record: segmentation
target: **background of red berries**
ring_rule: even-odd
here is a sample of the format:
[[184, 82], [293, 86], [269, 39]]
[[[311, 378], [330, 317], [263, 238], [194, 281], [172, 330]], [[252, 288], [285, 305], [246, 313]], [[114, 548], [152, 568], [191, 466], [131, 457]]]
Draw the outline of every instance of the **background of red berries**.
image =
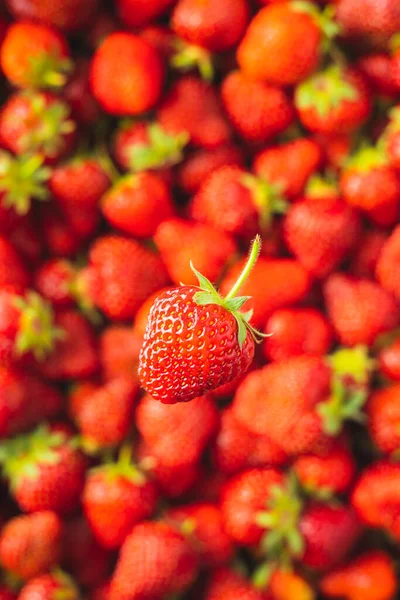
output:
[[[400, 105], [400, 2], [391, 0], [1, 0], [0, 17], [0, 600], [395, 600], [398, 596], [400, 521]], [[226, 295], [243, 267], [248, 246], [257, 233], [262, 237], [262, 253], [241, 290], [252, 313], [250, 324], [266, 334], [246, 374], [243, 363], [224, 365], [231, 381], [187, 402], [164, 404], [141, 389], [137, 369], [149, 312], [157, 297], [177, 298], [177, 285], [198, 285], [189, 261]], [[215, 339], [215, 351], [223, 356], [226, 330], [236, 322], [206, 309], [206, 326]], [[181, 352], [199, 367], [208, 360], [189, 335]]]

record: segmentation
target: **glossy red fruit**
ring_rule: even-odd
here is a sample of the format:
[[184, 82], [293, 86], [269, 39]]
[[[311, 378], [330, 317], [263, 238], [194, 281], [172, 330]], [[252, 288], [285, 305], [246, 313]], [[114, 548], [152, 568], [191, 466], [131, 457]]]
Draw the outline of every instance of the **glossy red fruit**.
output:
[[376, 276], [378, 280], [385, 289], [394, 294], [396, 298], [400, 298], [400, 287], [398, 277], [398, 258], [400, 255], [400, 227], [396, 227], [392, 232], [383, 245], [381, 252], [376, 265]]
[[385, 454], [391, 454], [397, 451], [400, 447], [400, 435], [397, 424], [400, 417], [400, 384], [382, 388], [372, 393], [367, 404], [368, 424], [368, 429], [373, 440], [378, 449]]
[[20, 0], [6, 0], [7, 7], [11, 14], [18, 20], [36, 21], [48, 25], [52, 25], [60, 29], [67, 31], [74, 31], [88, 24], [90, 20], [95, 14], [98, 4], [97, 0], [88, 0], [82, 4], [79, 0], [59, 0], [55, 3], [44, 0], [30, 0], [21, 2]]
[[174, 2], [174, 0], [155, 0], [149, 3], [147, 0], [116, 0], [116, 6], [119, 18], [126, 26], [131, 28], [142, 27], [151, 23], [166, 12]]
[[238, 573], [227, 568], [219, 568], [212, 573], [210, 580], [207, 585], [204, 597], [204, 600], [235, 600], [239, 598], [242, 600], [269, 600], [270, 596], [266, 592], [258, 590], [244, 577]]

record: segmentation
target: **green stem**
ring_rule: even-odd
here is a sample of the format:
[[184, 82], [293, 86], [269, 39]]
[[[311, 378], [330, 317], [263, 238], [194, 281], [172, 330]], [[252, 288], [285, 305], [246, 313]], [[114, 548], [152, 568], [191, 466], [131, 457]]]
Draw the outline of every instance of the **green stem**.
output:
[[228, 300], [236, 296], [242, 286], [246, 280], [254, 266], [258, 258], [261, 248], [261, 239], [260, 235], [257, 235], [254, 240], [253, 240], [248, 259], [245, 265], [236, 282], [230, 291], [225, 297], [224, 300]]

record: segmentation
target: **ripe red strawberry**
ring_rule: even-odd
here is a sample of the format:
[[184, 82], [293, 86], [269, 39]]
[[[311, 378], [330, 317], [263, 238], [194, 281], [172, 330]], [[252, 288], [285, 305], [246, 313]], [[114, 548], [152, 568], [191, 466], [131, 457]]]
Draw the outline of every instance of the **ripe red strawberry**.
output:
[[226, 563], [232, 558], [234, 549], [232, 541], [224, 531], [222, 522], [220, 509], [216, 505], [205, 503], [195, 503], [193, 504], [178, 506], [168, 510], [164, 515], [164, 519], [175, 528], [181, 531], [192, 545], [194, 550], [199, 553], [202, 564], [207, 567], [214, 567]]
[[208, 149], [215, 148], [230, 141], [231, 135], [231, 129], [220, 106], [215, 88], [202, 80], [193, 76], [184, 76], [179, 79], [165, 96], [157, 111], [158, 122], [168, 134], [173, 135], [184, 133], [188, 134], [190, 143], [196, 146]]
[[138, 367], [140, 349], [144, 338], [130, 327], [122, 325], [110, 325], [103, 330], [100, 337], [99, 346], [99, 357], [103, 374], [107, 380], [120, 377], [131, 378], [132, 381], [138, 381], [137, 369]]
[[369, 399], [367, 406], [368, 422], [368, 430], [375, 444], [382, 453], [386, 454], [390, 454], [397, 451], [400, 447], [400, 432], [398, 429], [398, 424], [400, 416], [400, 385], [396, 384], [388, 387], [382, 388], [373, 392]]
[[300, 600], [314, 600], [315, 597], [314, 590], [310, 583], [301, 575], [291, 569], [287, 569], [283, 566], [282, 568], [278, 568], [272, 573], [269, 586], [274, 600], [290, 600], [293, 598]]
[[68, 600], [80, 600], [80, 595], [75, 585], [70, 577], [60, 571], [58, 571], [53, 574], [45, 574], [31, 579], [22, 589], [18, 597], [19, 600], [32, 600], [33, 598], [36, 600], [53, 600], [57, 598], [64, 598]]
[[174, 2], [174, 0], [154, 0], [150, 3], [145, 0], [116, 0], [116, 6], [119, 18], [125, 26], [132, 28], [141, 27], [153, 22], [159, 17], [163, 15]]
[[204, 600], [236, 600], [240, 598], [240, 600], [270, 600], [271, 596], [264, 591], [257, 590], [245, 577], [230, 569], [221, 567], [213, 572], [207, 585]]
[[68, 104], [55, 95], [49, 92], [41, 92], [24, 91], [13, 94], [3, 106], [0, 115], [0, 141], [2, 146], [17, 155], [21, 154], [38, 152], [42, 155], [47, 163], [54, 164], [71, 151], [76, 137], [76, 124], [71, 118], [71, 110]]
[[400, 465], [395, 463], [391, 463], [386, 460], [381, 461], [368, 465], [361, 473], [353, 491], [351, 500], [354, 507], [363, 521], [370, 527], [378, 527], [382, 528], [390, 535], [399, 540], [400, 535]]
[[142, 344], [150, 312], [151, 309], [155, 301], [161, 292], [173, 289], [172, 285], [171, 287], [166, 287], [161, 290], [156, 291], [156, 292], [149, 296], [141, 306], [135, 316], [133, 326], [133, 331], [136, 336], [141, 339], [141, 344]]
[[146, 394], [141, 400], [136, 411], [136, 425], [144, 441], [152, 455], [161, 460], [162, 464], [171, 468], [195, 463], [199, 460], [204, 450], [212, 437], [217, 431], [219, 423], [219, 416], [217, 408], [209, 396], [204, 396], [196, 398], [189, 403], [179, 403], [167, 406]]
[[397, 580], [392, 558], [386, 552], [378, 550], [365, 552], [331, 572], [323, 576], [320, 583], [321, 591], [329, 598], [342, 598], [345, 600], [390, 600], [395, 597], [397, 586]]
[[193, 199], [190, 208], [191, 216], [195, 219], [231, 234], [239, 236], [246, 239], [254, 236], [261, 228], [266, 229], [270, 224], [272, 213], [284, 211], [285, 205], [276, 186], [271, 185], [267, 182], [250, 174], [243, 169], [233, 166], [224, 166], [216, 170], [206, 179]]
[[80, 585], [91, 587], [96, 586], [103, 582], [109, 575], [110, 564], [112, 557], [109, 551], [100, 546], [93, 536], [86, 519], [82, 515], [68, 520], [64, 525], [63, 546], [63, 563], [69, 572]]
[[172, 15], [171, 25], [176, 34], [192, 44], [204, 47], [213, 52], [221, 52], [233, 48], [240, 40], [245, 30], [249, 17], [249, 9], [247, 0], [221, 0], [211, 3], [205, 3], [200, 0], [178, 0]]
[[339, 440], [333, 440], [323, 444], [313, 453], [301, 455], [294, 460], [292, 467], [302, 487], [309, 493], [317, 496], [325, 494], [340, 494], [346, 492], [351, 484], [354, 478], [356, 470], [356, 465], [351, 451], [343, 441]]
[[17, 0], [6, 0], [7, 10], [18, 20], [35, 21], [56, 27], [66, 31], [74, 31], [81, 28], [89, 23], [90, 18], [94, 16], [98, 4], [97, 0], [88, 0], [83, 4], [78, 0], [58, 0], [55, 4], [46, 0], [27, 0], [22, 3]]
[[254, 164], [254, 170], [257, 174], [271, 183], [279, 186], [284, 196], [291, 200], [297, 198], [302, 192], [309, 178], [317, 169], [322, 161], [322, 155], [320, 147], [316, 142], [308, 138], [301, 138], [276, 146], [269, 147], [263, 150], [255, 157]]
[[182, 592], [194, 579], [197, 571], [197, 559], [184, 537], [168, 525], [162, 522], [143, 522], [135, 527], [122, 546], [116, 568], [112, 577], [109, 600], [139, 600], [143, 598], [153, 598], [159, 600], [169, 594]]
[[155, 233], [154, 239], [172, 281], [177, 284], [182, 283], [189, 285], [196, 285], [198, 278], [190, 266], [191, 261], [203, 274], [206, 278], [215, 281], [219, 278], [223, 269], [233, 257], [236, 249], [236, 245], [233, 239], [229, 234], [219, 230], [212, 226], [176, 218], [163, 221], [158, 227]]
[[394, 99], [398, 96], [399, 88], [395, 75], [395, 66], [392, 57], [384, 52], [372, 52], [374, 53], [364, 55], [356, 62], [357, 67], [364, 76], [374, 91], [380, 95]]
[[321, 56], [324, 38], [331, 39], [337, 32], [337, 28], [329, 19], [327, 14], [320, 13], [313, 4], [306, 2], [299, 5], [289, 3], [275, 4], [262, 9], [258, 12], [250, 23], [245, 35], [237, 50], [237, 60], [242, 70], [252, 78], [264, 80], [277, 85], [289, 85], [297, 83], [312, 73], [317, 67]]
[[371, 111], [370, 95], [363, 76], [357, 70], [341, 67], [334, 64], [305, 80], [295, 90], [295, 104], [299, 113], [300, 120], [305, 127], [313, 132], [328, 134], [352, 132], [360, 127], [367, 119]]
[[343, 168], [340, 179], [340, 186], [343, 197], [347, 203], [355, 207], [362, 209], [371, 220], [378, 225], [391, 226], [397, 223], [400, 207], [400, 180], [395, 170], [389, 165], [386, 157], [381, 150], [370, 147], [366, 147], [354, 155]]
[[0, 537], [0, 561], [3, 567], [22, 579], [28, 580], [44, 573], [58, 564], [61, 554], [62, 521], [53, 511], [40, 511], [32, 514], [18, 516], [10, 519], [2, 529]]
[[386, 157], [390, 165], [391, 166], [398, 170], [400, 166], [400, 106], [396, 106], [388, 112], [389, 121], [387, 124], [380, 141], [383, 142], [384, 149], [386, 153]]
[[216, 170], [224, 166], [230, 165], [239, 167], [243, 165], [243, 157], [240, 149], [232, 144], [226, 144], [210, 150], [198, 149], [191, 153], [178, 168], [177, 177], [177, 182], [179, 186], [186, 194], [191, 195], [197, 192], [203, 182]]
[[188, 135], [184, 132], [174, 135], [169, 135], [157, 122], [139, 121], [134, 121], [130, 123], [122, 123], [117, 130], [113, 140], [113, 153], [118, 164], [122, 169], [132, 171], [154, 170], [160, 171], [160, 175], [165, 174], [167, 168], [180, 162], [183, 157], [183, 150], [188, 141]]
[[284, 236], [287, 246], [299, 261], [310, 273], [316, 277], [324, 278], [342, 263], [356, 246], [361, 229], [360, 219], [358, 213], [341, 200], [336, 198], [312, 197], [306, 197], [289, 208], [284, 221]]
[[63, 404], [63, 399], [59, 391], [42, 381], [34, 375], [15, 368], [1, 367], [0, 372], [0, 438], [7, 437], [33, 427], [36, 423], [54, 416], [59, 412]]
[[76, 274], [76, 270], [69, 260], [53, 258], [43, 262], [34, 275], [34, 286], [43, 298], [51, 302], [54, 307], [61, 308], [69, 307], [73, 306], [75, 300], [74, 293], [74, 285]]
[[173, 217], [175, 210], [172, 196], [168, 185], [158, 176], [150, 172], [144, 172], [133, 175], [129, 175], [117, 181], [103, 197], [101, 204], [102, 212], [108, 222], [115, 228], [123, 232], [139, 238], [151, 237], [162, 222]]
[[133, 412], [138, 386], [130, 379], [120, 377], [109, 381], [101, 386], [97, 387], [83, 398], [81, 404], [74, 412], [74, 418], [85, 443], [90, 448], [95, 449], [118, 445], [123, 441], [131, 430]]
[[382, 249], [388, 237], [385, 231], [377, 230], [366, 230], [359, 241], [358, 247], [352, 257], [351, 266], [351, 273], [356, 276], [365, 278], [374, 279], [377, 265]]
[[0, 286], [1, 288], [9, 286], [19, 291], [23, 291], [27, 286], [30, 280], [30, 274], [21, 257], [16, 250], [13, 245], [5, 236], [0, 236]]
[[[254, 311], [250, 322], [256, 327], [263, 327], [268, 317], [274, 310], [295, 304], [303, 299], [309, 291], [311, 286], [311, 281], [307, 272], [298, 261], [287, 259], [268, 259], [261, 256], [241, 289], [243, 294], [250, 297], [246, 306]], [[222, 294], [228, 293], [243, 267], [243, 260], [239, 262], [229, 269], [221, 284], [220, 290]]]
[[46, 358], [39, 366], [41, 373], [47, 378], [51, 380], [61, 381], [71, 379], [81, 379], [95, 374], [99, 366], [97, 352], [97, 346], [94, 331], [85, 318], [78, 312], [74, 310], [66, 310], [56, 315], [55, 325], [63, 331], [63, 336], [56, 345], [54, 353]]
[[342, 344], [352, 346], [359, 344], [371, 345], [379, 334], [389, 331], [397, 325], [399, 317], [399, 311], [396, 301], [392, 295], [375, 282], [365, 279], [352, 277], [339, 273], [331, 275], [327, 280], [324, 287], [325, 299], [329, 318], [338, 337]]
[[7, 30], [0, 52], [0, 62], [3, 73], [11, 84], [22, 88], [35, 88], [58, 87], [64, 85], [66, 81], [66, 76], [71, 69], [70, 53], [66, 39], [60, 32], [46, 25], [20, 21], [13, 23]]
[[97, 238], [92, 245], [89, 252], [90, 265], [85, 275], [88, 286], [87, 294], [97, 307], [110, 318], [117, 320], [131, 319], [148, 296], [168, 283], [168, 275], [161, 259], [134, 240], [125, 237], [113, 235], [107, 235]]
[[398, 262], [398, 258], [400, 254], [400, 227], [396, 227], [383, 245], [376, 267], [376, 275], [378, 280], [384, 288], [395, 295], [398, 300], [400, 297], [400, 288], [398, 276], [399, 272]]
[[39, 425], [34, 431], [29, 434], [8, 440], [1, 445], [1, 461], [4, 474], [9, 483], [11, 492], [15, 500], [21, 509], [26, 512], [35, 512], [41, 510], [51, 510], [61, 514], [71, 511], [77, 506], [83, 488], [86, 466], [86, 461], [82, 454], [74, 448], [71, 439], [63, 432], [58, 432], [44, 425]]
[[385, 48], [391, 36], [399, 30], [400, 26], [400, 12], [397, 2], [390, 0], [381, 3], [377, 3], [372, 0], [336, 0], [337, 10], [336, 14], [338, 22], [343, 29], [344, 35], [355, 43]]
[[321, 356], [327, 354], [332, 344], [332, 332], [330, 324], [320, 311], [310, 308], [279, 309], [273, 312], [267, 321], [264, 330], [266, 334], [273, 334], [263, 341], [263, 350], [265, 357], [271, 361], [281, 360], [303, 354]]
[[378, 343], [379, 352], [378, 356], [379, 370], [382, 374], [392, 380], [399, 381], [400, 379], [400, 341], [396, 336], [389, 333], [388, 336], [387, 345], [384, 335], [382, 341], [383, 345], [380, 349], [380, 341]]
[[229, 407], [221, 413], [221, 423], [219, 431], [215, 439], [213, 447], [213, 461], [218, 472], [229, 474], [235, 473], [247, 468], [274, 465], [280, 465], [286, 463], [287, 457], [281, 448], [266, 435], [257, 435], [247, 430], [236, 418], [232, 409]]
[[[131, 450], [128, 445], [121, 450], [118, 461], [98, 466], [88, 475], [82, 497], [83, 507], [86, 517], [95, 536], [101, 545], [107, 548], [119, 548], [136, 523], [151, 516], [155, 509], [158, 498], [158, 492], [155, 483], [148, 479], [131, 461]], [[111, 521], [109, 515], [113, 515]]]
[[160, 56], [153, 46], [137, 36], [130, 33], [116, 32], [107, 36], [95, 53], [92, 60], [90, 76], [91, 88], [96, 99], [106, 112], [116, 115], [134, 115], [142, 113], [154, 107], [158, 101], [162, 90], [164, 71]]

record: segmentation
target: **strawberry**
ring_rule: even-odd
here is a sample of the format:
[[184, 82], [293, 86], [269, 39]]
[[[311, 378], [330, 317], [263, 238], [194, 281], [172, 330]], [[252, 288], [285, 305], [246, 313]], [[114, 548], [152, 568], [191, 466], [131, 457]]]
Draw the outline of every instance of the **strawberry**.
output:
[[397, 325], [399, 316], [398, 306], [394, 297], [377, 283], [366, 279], [352, 277], [339, 273], [331, 275], [326, 282], [324, 288], [325, 299], [328, 315], [337, 336], [343, 344], [351, 346], [359, 344], [371, 345], [379, 334], [389, 331]]
[[[156, 506], [158, 498], [158, 492], [155, 483], [149, 480], [145, 476], [131, 461], [131, 449], [127, 446], [121, 450], [118, 461], [101, 465], [89, 473], [85, 486], [82, 499], [85, 515], [94, 534], [101, 545], [107, 548], [119, 548], [136, 523], [151, 516]], [[111, 522], [109, 518], [110, 514], [114, 515]]]
[[378, 225], [391, 226], [397, 223], [400, 203], [400, 181], [396, 172], [388, 163], [385, 155], [378, 149], [367, 146], [351, 157], [343, 169], [340, 178], [340, 187], [344, 200], [352, 206], [362, 209], [371, 220]]
[[[387, 341], [383, 335], [382, 341], [378, 339], [378, 346], [379, 352], [378, 357], [379, 371], [385, 376], [392, 380], [399, 381], [400, 379], [400, 341], [395, 334], [389, 333]], [[381, 346], [381, 341], [383, 345]]]
[[235, 128], [244, 139], [251, 142], [262, 143], [285, 131], [292, 124], [294, 117], [293, 109], [284, 91], [280, 89], [262, 81], [256, 81], [239, 71], [232, 71], [221, 85], [221, 96], [224, 107]]
[[240, 598], [242, 600], [270, 600], [270, 596], [266, 592], [258, 590], [247, 581], [245, 577], [234, 571], [225, 567], [221, 567], [213, 572], [207, 585], [204, 600], [236, 600]]
[[[268, 259], [261, 256], [241, 289], [243, 294], [250, 296], [247, 306], [254, 311], [250, 322], [256, 327], [264, 325], [268, 317], [274, 310], [288, 306], [302, 300], [310, 290], [311, 282], [309, 275], [299, 262], [291, 259]], [[243, 261], [239, 261], [230, 268], [221, 283], [220, 290], [222, 294], [226, 294], [234, 283], [243, 267]]]
[[193, 580], [196, 575], [197, 567], [197, 559], [184, 537], [164, 522], [143, 522], [135, 527], [125, 540], [122, 546], [117, 564], [112, 578], [109, 596], [109, 600], [138, 600], [142, 598], [153, 598], [159, 600], [169, 594], [182, 592]]
[[346, 492], [351, 484], [354, 478], [356, 470], [356, 465], [354, 459], [350, 450], [345, 443], [339, 440], [334, 440], [324, 444], [314, 452], [296, 457], [293, 463], [292, 467], [300, 483], [305, 490], [312, 495], [339, 494]]
[[390, 110], [388, 114], [389, 120], [383, 132], [382, 137], [379, 141], [382, 143], [389, 165], [398, 170], [400, 166], [400, 106], [396, 106]]
[[328, 598], [342, 598], [345, 600], [390, 600], [395, 597], [397, 586], [397, 579], [391, 557], [384, 551], [377, 550], [364, 552], [352, 560], [347, 562], [342, 566], [323, 576], [320, 584], [321, 590]]
[[384, 231], [378, 230], [369, 230], [364, 232], [359, 241], [358, 247], [352, 257], [351, 266], [351, 273], [358, 277], [371, 279], [375, 279], [375, 272], [380, 255], [388, 236]]
[[133, 175], [129, 175], [117, 181], [103, 197], [101, 204], [102, 212], [108, 222], [115, 228], [123, 232], [139, 238], [151, 237], [162, 222], [173, 217], [175, 211], [173, 200], [169, 187], [160, 177], [150, 172], [145, 172]]
[[198, 462], [204, 450], [212, 437], [218, 429], [219, 419], [218, 411], [210, 397], [206, 396], [196, 398], [189, 403], [179, 403], [167, 406], [154, 399], [146, 394], [140, 401], [136, 411], [136, 425], [144, 441], [152, 455], [156, 458], [161, 460], [162, 464], [171, 468]]
[[171, 26], [177, 35], [192, 44], [203, 47], [213, 52], [222, 52], [235, 47], [242, 37], [249, 19], [249, 9], [247, 0], [221, 0], [211, 3], [205, 3], [200, 0], [178, 0], [171, 17]]
[[122, 32], [115, 32], [106, 37], [94, 54], [91, 65], [90, 77], [91, 87], [95, 98], [106, 112], [116, 115], [134, 115], [142, 113], [154, 107], [158, 101], [162, 90], [164, 74], [161, 59], [157, 51], [148, 43], [134, 34]]
[[332, 332], [330, 324], [322, 313], [316, 309], [306, 308], [280, 309], [273, 312], [267, 321], [264, 329], [267, 334], [273, 334], [264, 340], [263, 349], [265, 357], [271, 361], [282, 360], [303, 354], [321, 356], [328, 352], [332, 344]]
[[[400, 26], [400, 13], [398, 3], [392, 0], [389, 0], [382, 3], [377, 3], [372, 0], [336, 0], [337, 10], [336, 15], [339, 25], [343, 28], [343, 32], [345, 36], [355, 43], [385, 48], [391, 36], [399, 30]], [[367, 14], [369, 18], [365, 18]]]
[[77, 254], [82, 245], [82, 241], [55, 202], [50, 204], [45, 210], [40, 210], [39, 218], [40, 232], [45, 242], [49, 254], [53, 256], [66, 257], [72, 257]]
[[376, 265], [376, 275], [378, 280], [386, 291], [393, 293], [398, 300], [400, 297], [400, 287], [398, 281], [397, 275], [399, 271], [398, 264], [398, 258], [400, 254], [400, 227], [396, 227], [384, 243]]
[[226, 144], [210, 150], [198, 149], [191, 153], [178, 168], [177, 178], [177, 182], [179, 186], [186, 194], [191, 195], [198, 191], [202, 183], [216, 170], [224, 166], [230, 165], [239, 167], [243, 165], [243, 157], [240, 149], [232, 144]]
[[187, 75], [175, 82], [159, 106], [157, 112], [157, 119], [162, 128], [170, 135], [187, 134], [192, 145], [207, 149], [212, 149], [229, 142], [231, 137], [231, 129], [220, 106], [216, 90], [213, 86], [193, 76]]
[[278, 568], [272, 573], [269, 586], [274, 600], [290, 600], [295, 597], [298, 600], [315, 600], [314, 590], [304, 577], [291, 569], [284, 568], [280, 569]]
[[71, 262], [65, 259], [54, 258], [43, 262], [34, 275], [34, 286], [43, 298], [51, 302], [54, 307], [61, 308], [69, 307], [73, 306], [74, 300], [73, 290], [76, 271]]
[[101, 112], [99, 106], [91, 92], [89, 79], [90, 67], [90, 61], [87, 59], [78, 59], [75, 64], [74, 72], [65, 86], [63, 91], [63, 95], [71, 108], [72, 115], [77, 122], [84, 125], [92, 125], [101, 118]]
[[75, 420], [85, 443], [90, 448], [95, 449], [118, 445], [123, 441], [130, 431], [132, 423], [132, 415], [138, 386], [129, 379], [123, 378], [110, 379], [105, 385], [97, 387], [83, 398], [80, 406], [74, 413]]
[[191, 216], [198, 221], [203, 222], [229, 233], [245, 238], [250, 238], [256, 234], [260, 227], [267, 228], [270, 223], [272, 213], [285, 210], [285, 205], [276, 186], [270, 185], [268, 182], [254, 176], [239, 167], [231, 166], [225, 166], [216, 170], [206, 179], [193, 199], [190, 208]]
[[95, 539], [90, 529], [86, 519], [82, 515], [68, 520], [64, 526], [63, 545], [63, 563], [80, 585], [91, 587], [98, 585], [104, 581], [109, 574], [110, 561], [111, 557], [110, 552], [99, 545]]
[[154, 170], [165, 174], [165, 169], [182, 161], [184, 148], [188, 141], [188, 135], [184, 132], [174, 135], [170, 135], [156, 122], [134, 121], [130, 123], [122, 123], [117, 130], [113, 140], [113, 154], [118, 164], [122, 169], [132, 171]]
[[197, 277], [190, 267], [191, 260], [203, 273], [205, 277], [213, 281], [219, 278], [224, 267], [232, 257], [236, 249], [235, 242], [229, 234], [219, 230], [212, 226], [176, 218], [163, 221], [158, 227], [154, 236], [154, 240], [160, 252], [161, 257], [166, 265], [170, 277], [177, 285], [181, 282], [190, 285], [196, 285]]
[[299, 261], [313, 276], [323, 278], [339, 266], [356, 246], [361, 229], [359, 214], [351, 207], [341, 200], [336, 198], [319, 198], [308, 197], [297, 202], [290, 207], [284, 220], [283, 233], [287, 246]]
[[24, 264], [22, 259], [12, 244], [8, 240], [5, 236], [0, 236], [0, 286], [1, 288], [9, 286], [22, 291], [26, 288], [30, 280], [30, 275], [28, 270]]
[[353, 491], [351, 500], [361, 519], [370, 527], [378, 527], [382, 528], [395, 539], [399, 539], [400, 533], [400, 499], [399, 495], [400, 469], [400, 465], [395, 463], [391, 463], [386, 460], [382, 460], [368, 465], [361, 473]]
[[231, 540], [224, 531], [222, 522], [220, 509], [216, 505], [204, 503], [196, 503], [187, 505], [178, 506], [168, 510], [164, 515], [164, 519], [174, 527], [181, 531], [192, 545], [194, 550], [199, 553], [201, 562], [204, 566], [213, 567], [227, 563], [233, 555], [233, 544]]
[[352, 132], [360, 127], [367, 119], [371, 111], [370, 94], [362, 74], [354, 69], [333, 64], [298, 85], [295, 92], [295, 105], [298, 110], [301, 123], [310, 131], [327, 134]]
[[23, 88], [43, 88], [64, 86], [67, 76], [72, 66], [70, 58], [70, 53], [67, 42], [62, 33], [46, 25], [20, 21], [13, 23], [7, 30], [0, 52], [0, 64], [3, 72], [7, 79], [12, 85]]
[[106, 235], [96, 239], [89, 251], [90, 266], [85, 275], [87, 279], [88, 287], [87, 294], [97, 307], [110, 318], [118, 320], [131, 319], [145, 299], [152, 293], [166, 285], [168, 281], [168, 275], [161, 259], [134, 240], [125, 237], [113, 235]]
[[3, 367], [0, 370], [0, 438], [7, 437], [28, 429], [42, 420], [55, 416], [62, 409], [63, 400], [60, 392], [32, 374], [26, 373], [19, 369]]
[[375, 391], [370, 397], [367, 405], [368, 421], [368, 429], [373, 440], [378, 449], [385, 454], [390, 454], [397, 451], [400, 446], [400, 433], [398, 430], [398, 423], [400, 416], [400, 385], [396, 384], [389, 387], [385, 387]]
[[286, 462], [287, 457], [278, 445], [271, 441], [267, 435], [256, 435], [250, 432], [236, 419], [232, 409], [229, 407], [221, 413], [221, 425], [218, 434], [215, 439], [213, 447], [213, 461], [218, 472], [229, 474], [238, 472], [246, 468], [273, 465], [280, 465]]
[[395, 75], [395, 66], [393, 63], [392, 57], [384, 52], [375, 52], [362, 56], [357, 62], [357, 69], [364, 75], [370, 86], [377, 93], [386, 97], [392, 98], [396, 98], [398, 94], [399, 88]]
[[35, 512], [41, 510], [51, 510], [60, 514], [73, 510], [77, 505], [83, 487], [86, 467], [86, 461], [82, 454], [73, 447], [71, 440], [64, 432], [53, 431], [45, 425], [40, 425], [32, 432], [24, 436], [12, 438], [1, 445], [1, 453], [0, 458], [5, 476], [9, 482], [11, 492], [20, 508], [26, 512]]
[[74, 31], [81, 28], [89, 23], [91, 17], [95, 15], [96, 9], [98, 4], [97, 0], [88, 0], [83, 4], [78, 0], [58, 0], [55, 4], [46, 0], [29, 0], [22, 3], [17, 0], [6, 0], [7, 10], [18, 20], [35, 21], [49, 25], [52, 25], [65, 31]]
[[17, 516], [8, 521], [1, 531], [0, 542], [0, 561], [3, 567], [22, 579], [28, 580], [38, 576], [57, 565], [61, 554], [62, 523], [58, 515], [50, 511], [40, 511], [32, 514]]
[[134, 381], [138, 381], [137, 370], [140, 350], [143, 340], [142, 335], [133, 331], [132, 328], [122, 325], [110, 325], [103, 330], [100, 337], [99, 346], [99, 357], [103, 374], [107, 380], [120, 377], [130, 378]]
[[55, 325], [63, 331], [63, 336], [56, 345], [55, 352], [51, 355], [39, 365], [40, 372], [47, 378], [51, 380], [61, 381], [76, 378], [80, 379], [95, 374], [99, 366], [97, 352], [97, 346], [95, 338], [94, 331], [85, 318], [79, 312], [70, 309], [59, 313], [56, 317]]
[[62, 329], [56, 326], [52, 305], [35, 292], [27, 291], [25, 295], [14, 293], [14, 288], [1, 288], [0, 293], [0, 309], [2, 317], [0, 323], [0, 344], [1, 348], [0, 361], [4, 364], [16, 362], [25, 355], [31, 355], [37, 360], [42, 361], [54, 351], [57, 340], [63, 339]]
[[31, 202], [33, 198], [43, 201], [48, 199], [48, 191], [45, 184], [49, 176], [50, 172], [48, 167], [43, 166], [43, 156], [38, 154], [28, 155], [22, 155], [15, 157], [4, 150], [0, 150], [0, 201], [7, 220], [8, 221], [13, 219], [6, 213], [10, 212], [19, 215], [26, 215], [31, 207]]
[[316, 170], [322, 161], [322, 154], [319, 145], [314, 141], [308, 138], [299, 138], [292, 141], [275, 146], [268, 147], [256, 155], [253, 165], [255, 173], [268, 181], [272, 184], [279, 186], [284, 196], [290, 200], [296, 199], [302, 192], [309, 178]]
[[68, 600], [79, 600], [80, 595], [71, 578], [62, 572], [57, 572], [53, 574], [45, 574], [31, 579], [22, 589], [18, 598], [20, 600], [30, 600], [34, 598], [37, 600], [54, 600], [57, 598], [64, 598]]
[[166, 287], [160, 290], [158, 290], [153, 294], [149, 296], [141, 306], [137, 312], [134, 319], [133, 327], [133, 331], [136, 337], [141, 339], [141, 343], [142, 343], [151, 309], [155, 301], [160, 293], [169, 290], [173, 289], [172, 285], [171, 287]]
[[156, 20], [158, 17], [163, 15], [174, 2], [174, 0], [154, 0], [150, 3], [145, 0], [116, 0], [116, 6], [119, 18], [125, 26], [131, 28], [142, 27]]
[[246, 33], [237, 50], [237, 60], [242, 70], [250, 77], [263, 80], [278, 85], [289, 85], [294, 84], [304, 79], [316, 69], [320, 60], [324, 39], [331, 39], [337, 32], [337, 28], [329, 19], [328, 11], [324, 15], [312, 3], [306, 2], [299, 4], [286, 2], [281, 4], [272, 5], [260, 10], [251, 21]]

